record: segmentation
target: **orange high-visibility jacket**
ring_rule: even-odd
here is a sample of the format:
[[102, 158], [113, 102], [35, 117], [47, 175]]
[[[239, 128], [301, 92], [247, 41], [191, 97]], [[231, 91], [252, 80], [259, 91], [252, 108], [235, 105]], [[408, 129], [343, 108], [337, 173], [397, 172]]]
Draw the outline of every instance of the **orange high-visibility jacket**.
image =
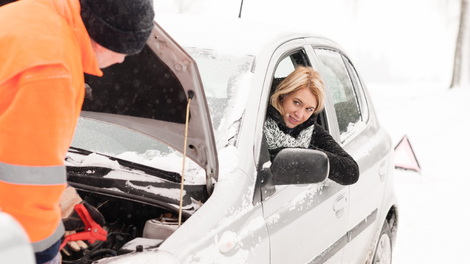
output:
[[80, 16], [80, 5], [78, 0], [24, 0], [0, 7], [0, 210], [9, 213], [21, 223], [27, 232], [35, 252], [43, 251], [62, 237], [64, 229], [61, 220], [59, 204], [60, 196], [66, 185], [65, 156], [72, 139], [84, 98], [84, 72], [98, 76], [102, 75], [90, 43], [90, 39]]

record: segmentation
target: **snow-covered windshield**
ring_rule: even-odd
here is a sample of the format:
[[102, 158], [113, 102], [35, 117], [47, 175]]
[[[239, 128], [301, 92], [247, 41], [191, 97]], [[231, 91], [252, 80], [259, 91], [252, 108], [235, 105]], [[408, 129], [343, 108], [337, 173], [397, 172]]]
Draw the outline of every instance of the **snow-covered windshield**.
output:
[[[247, 93], [252, 76], [252, 71], [254, 60], [254, 56], [242, 56], [224, 53], [220, 54], [213, 50], [194, 48], [184, 48], [196, 60], [202, 80], [209, 109], [218, 151], [228, 146], [235, 145], [243, 112], [247, 101]], [[91, 119], [80, 117], [72, 143], [72, 147], [83, 149], [165, 170], [181, 173], [182, 155], [165, 144], [156, 139], [134, 130], [124, 127]], [[198, 174], [204, 179], [206, 174], [193, 162], [187, 159], [186, 169], [192, 173], [195, 179]]]
[[254, 56], [242, 56], [224, 53], [219, 53], [213, 50], [202, 49], [198, 48], [184, 48], [196, 62], [201, 76], [206, 97], [210, 113], [218, 150], [229, 145], [235, 145], [238, 129], [247, 100], [247, 93], [251, 80], [254, 60]]

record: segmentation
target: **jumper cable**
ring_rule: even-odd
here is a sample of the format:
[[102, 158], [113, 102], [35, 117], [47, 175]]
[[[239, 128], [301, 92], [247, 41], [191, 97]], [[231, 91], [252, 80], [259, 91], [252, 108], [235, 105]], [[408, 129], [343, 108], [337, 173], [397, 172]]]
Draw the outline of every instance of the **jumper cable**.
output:
[[60, 249], [64, 249], [63, 248], [69, 240], [70, 241], [87, 240], [91, 243], [93, 243], [97, 240], [106, 241], [107, 237], [107, 233], [100, 225], [96, 223], [90, 215], [88, 211], [83, 204], [77, 204], [74, 208], [82, 220], [85, 225], [85, 231], [73, 234], [67, 235], [61, 244]]

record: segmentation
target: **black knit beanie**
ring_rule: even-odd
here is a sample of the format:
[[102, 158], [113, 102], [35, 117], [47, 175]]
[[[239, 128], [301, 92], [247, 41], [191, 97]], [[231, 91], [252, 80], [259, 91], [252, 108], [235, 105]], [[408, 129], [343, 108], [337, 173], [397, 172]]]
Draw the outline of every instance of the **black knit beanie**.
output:
[[81, 16], [88, 33], [91, 38], [100, 45], [110, 50], [123, 54], [133, 55], [141, 51], [150, 35], [153, 28], [154, 13], [153, 6], [153, 0], [80, 0], [81, 8]]

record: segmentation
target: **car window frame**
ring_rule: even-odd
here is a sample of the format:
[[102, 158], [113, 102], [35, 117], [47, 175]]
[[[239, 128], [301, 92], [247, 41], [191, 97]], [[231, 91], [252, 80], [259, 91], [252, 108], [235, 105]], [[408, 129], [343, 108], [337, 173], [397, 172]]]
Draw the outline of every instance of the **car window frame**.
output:
[[[266, 97], [261, 96], [260, 107], [260, 115], [262, 115], [262, 120], [259, 131], [256, 132], [260, 134], [261, 145], [258, 149], [256, 158], [258, 166], [257, 167], [257, 173], [254, 196], [253, 200], [253, 204], [264, 201], [264, 197], [268, 198], [276, 194], [279, 190], [283, 189], [282, 187], [278, 190], [274, 185], [272, 191], [267, 191], [264, 189], [265, 185], [263, 173], [263, 168], [267, 163], [271, 163], [266, 141], [264, 135], [264, 122], [266, 118], [267, 109], [269, 104], [269, 99], [272, 93], [273, 83], [278, 67], [286, 58], [290, 57], [294, 68], [300, 65], [297, 61], [302, 60], [306, 61], [306, 66], [311, 66], [311, 62], [306, 52], [304, 43], [294, 44], [299, 41], [295, 41], [290, 45], [284, 46], [283, 49], [285, 49], [282, 53], [277, 56], [276, 51], [271, 58], [275, 57], [276, 62], [271, 64], [272, 70], [265, 73], [265, 82], [264, 93], [268, 93]], [[291, 58], [294, 54], [298, 53], [301, 51], [299, 58]], [[291, 48], [288, 48], [293, 44], [295, 45]], [[284, 188], [290, 186], [285, 184]], [[264, 195], [260, 194], [264, 192]]]
[[[276, 63], [270, 65], [273, 65], [270, 72], [268, 71], [265, 76], [265, 84], [269, 84], [269, 86], [262, 88], [270, 91], [266, 98], [266, 102], [260, 102], [260, 110], [263, 115], [262, 121], [263, 120], [260, 131], [261, 135], [261, 145], [257, 152], [257, 174], [255, 192], [255, 199], [253, 200], [253, 204], [264, 201], [264, 198], [256, 198], [256, 192], [259, 190], [264, 188], [261, 178], [261, 171], [263, 171], [263, 166], [267, 166], [266, 162], [270, 160], [264, 136], [264, 121], [266, 117], [266, 113], [269, 102], [269, 98], [271, 94], [272, 86], [275, 74], [278, 66], [287, 56], [291, 56], [300, 50], [303, 50], [304, 54], [304, 60], [308, 63], [306, 64], [314, 69], [314, 70], [319, 71], [319, 63], [316, 57], [311, 55], [313, 50], [310, 44], [304, 41], [304, 43], [296, 48], [293, 48], [284, 52], [280, 55], [276, 57]], [[322, 122], [322, 126], [329, 132], [338, 143], [340, 143], [339, 138], [339, 130], [337, 124], [336, 117], [332, 101], [331, 96], [327, 90], [326, 92], [328, 93], [325, 97], [325, 108], [319, 116]], [[277, 194], [286, 187], [292, 185], [282, 185], [277, 187], [267, 195], [267, 198]], [[337, 183], [328, 178], [323, 184], [337, 184]], [[300, 64], [292, 62], [297, 66]]]
[[360, 108], [360, 113], [363, 119], [362, 121], [366, 123], [366, 124], [369, 123], [370, 117], [370, 109], [368, 97], [367, 97], [362, 80], [359, 74], [354, 65], [348, 57], [343, 54], [341, 54], [341, 56], [352, 81], [353, 87], [354, 87], [356, 91], [356, 95], [360, 97], [361, 98], [357, 98]]
[[[345, 146], [365, 130], [370, 120], [370, 112], [369, 108], [368, 101], [366, 101], [368, 110], [368, 117], [366, 121], [362, 119], [362, 110], [360, 102], [358, 96], [365, 96], [365, 94], [362, 85], [360, 88], [360, 93], [358, 93], [358, 88], [355, 84], [351, 76], [351, 74], [344, 60], [346, 58], [353, 68], [354, 66], [351, 61], [348, 57], [342, 50], [329, 46], [318, 46], [312, 45], [312, 52], [311, 54], [318, 65], [318, 68], [321, 75], [324, 76], [323, 70], [321, 65], [319, 61], [318, 54], [314, 51], [319, 50], [326, 50], [334, 52], [339, 55], [344, 66], [352, 86], [353, 91], [355, 98], [356, 104], [359, 108], [359, 112], [360, 120], [357, 122], [352, 130], [346, 133], [340, 133], [336, 109], [334, 108], [334, 104], [332, 101], [331, 93], [327, 83], [325, 83], [326, 91], [330, 99], [331, 104], [330, 107], [333, 114], [332, 118], [335, 119], [329, 119], [330, 124], [334, 124], [335, 128], [334, 129], [336, 133], [334, 137], [340, 145]], [[355, 71], [359, 80], [360, 80], [359, 74]], [[330, 134], [334, 135], [333, 134], [330, 129]]]
[[[256, 60], [260, 59], [257, 57], [263, 57], [263, 66], [266, 62], [266, 70], [263, 70], [263, 75], [254, 78], [255, 82], [258, 78], [262, 78], [262, 86], [259, 98], [258, 114], [257, 114], [254, 134], [253, 149], [253, 154], [254, 162], [256, 165], [256, 171], [254, 181], [254, 189], [252, 202], [253, 206], [262, 201], [261, 195], [262, 183], [262, 171], [264, 166], [270, 166], [270, 160], [264, 135], [264, 123], [271, 93], [272, 82], [277, 66], [280, 61], [278, 58], [284, 58], [296, 50], [305, 49], [305, 39], [294, 39], [287, 42], [279, 43], [277, 47], [267, 56], [261, 55], [257, 56]], [[261, 63], [257, 63], [257, 71]], [[265, 52], [269, 52], [267, 48]], [[271, 62], [275, 59], [275, 63]]]
[[[304, 46], [286, 53], [281, 57], [280, 57], [275, 66], [274, 73], [272, 77], [271, 75], [271, 86], [269, 95], [268, 100], [272, 94], [274, 90], [273, 83], [275, 77], [276, 79], [275, 75], [280, 64], [285, 60], [289, 58], [291, 59], [292, 64], [294, 67], [294, 69], [299, 66], [312, 66], [310, 61], [307, 55]], [[274, 192], [270, 195], [266, 198], [268, 199], [275, 195], [285, 188], [292, 185], [274, 185]], [[269, 104], [269, 101], [266, 107], [266, 111]], [[293, 56], [296, 56], [297, 54], [298, 58], [294, 58]], [[263, 141], [264, 139], [264, 130], [263, 132]], [[262, 199], [263, 202], [266, 199]], [[300, 61], [303, 60], [303, 63]]]

